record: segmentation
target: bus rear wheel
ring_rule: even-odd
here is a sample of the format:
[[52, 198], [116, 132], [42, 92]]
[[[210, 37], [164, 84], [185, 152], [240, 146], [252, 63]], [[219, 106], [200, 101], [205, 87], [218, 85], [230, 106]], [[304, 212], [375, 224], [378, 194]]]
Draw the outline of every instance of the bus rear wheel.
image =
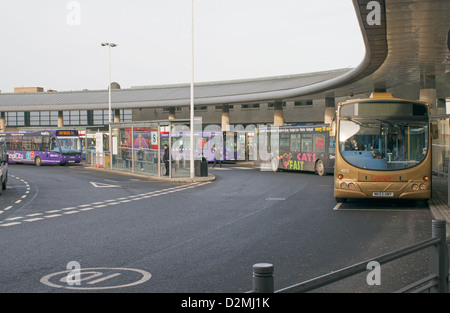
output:
[[36, 156], [35, 159], [35, 165], [37, 166], [41, 166], [42, 162], [41, 158], [38, 156]]
[[316, 173], [320, 176], [322, 176], [326, 175], [326, 173], [324, 165], [322, 161], [320, 160], [318, 160], [315, 165], [315, 169]]

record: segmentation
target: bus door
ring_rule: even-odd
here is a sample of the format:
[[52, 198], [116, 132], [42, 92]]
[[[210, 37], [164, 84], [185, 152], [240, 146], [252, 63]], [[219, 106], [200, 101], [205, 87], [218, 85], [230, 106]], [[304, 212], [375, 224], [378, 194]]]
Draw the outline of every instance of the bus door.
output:
[[55, 137], [53, 135], [51, 136], [45, 136], [42, 138], [47, 140], [48, 144], [43, 151], [39, 152], [43, 161], [43, 163], [47, 163], [54, 164], [60, 163], [62, 158], [61, 151], [59, 144]]

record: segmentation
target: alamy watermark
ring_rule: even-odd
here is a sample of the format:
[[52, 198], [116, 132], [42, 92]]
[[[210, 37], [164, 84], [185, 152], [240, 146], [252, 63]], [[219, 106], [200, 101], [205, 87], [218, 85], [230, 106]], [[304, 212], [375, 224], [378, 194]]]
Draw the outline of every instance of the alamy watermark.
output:
[[[271, 164], [269, 167], [261, 167], [261, 171], [272, 171], [274, 167], [277, 168], [279, 160], [279, 126], [262, 126], [248, 125], [244, 127], [243, 125], [230, 125], [229, 130], [223, 132], [219, 125], [208, 125], [202, 130], [196, 131], [194, 125], [194, 144], [195, 150], [194, 159], [199, 160], [203, 157], [207, 158], [211, 157], [214, 152], [208, 149], [214, 147], [219, 148], [224, 158], [228, 160], [251, 161], [259, 161]], [[190, 136], [190, 128], [186, 125], [174, 125], [171, 131], [171, 135], [173, 139], [171, 146], [172, 160], [188, 160], [190, 157], [190, 150], [185, 148], [186, 138]], [[248, 136], [254, 141], [249, 145], [247, 136]]]
[[366, 269], [370, 271], [366, 278], [366, 281], [369, 286], [377, 285], [377, 286], [381, 285], [381, 265], [376, 261], [372, 261], [367, 264]]
[[81, 4], [77, 1], [69, 1], [66, 6], [66, 8], [68, 11], [66, 18], [66, 21], [69, 26], [77, 26], [81, 25]]
[[371, 1], [367, 4], [366, 8], [367, 10], [371, 10], [368, 14], [366, 20], [369, 26], [373, 26], [376, 25], [380, 26], [381, 24], [381, 6], [379, 2], [377, 1]]
[[66, 281], [68, 285], [73, 286], [82, 284], [81, 283], [81, 267], [79, 263], [75, 261], [72, 261], [67, 264], [66, 269], [70, 270], [66, 277]]

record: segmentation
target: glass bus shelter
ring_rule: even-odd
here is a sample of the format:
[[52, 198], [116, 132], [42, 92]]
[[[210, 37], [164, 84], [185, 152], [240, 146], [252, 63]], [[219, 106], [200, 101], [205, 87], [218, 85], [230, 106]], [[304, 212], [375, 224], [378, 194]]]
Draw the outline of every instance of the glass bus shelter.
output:
[[[169, 159], [172, 160], [169, 164], [169, 177], [173, 178], [186, 177], [190, 177], [190, 120], [176, 120], [149, 121], [135, 122], [123, 122], [111, 124], [112, 144], [111, 149], [107, 148], [102, 154], [98, 151], [94, 152], [97, 156], [91, 156], [93, 163], [98, 164], [103, 163], [100, 167], [108, 168], [135, 173], [139, 173], [161, 177], [165, 176], [166, 171], [165, 164], [163, 160], [164, 152], [164, 145], [167, 144], [169, 151]], [[201, 119], [194, 119], [194, 143], [197, 142], [201, 135]], [[201, 159], [202, 155], [197, 152], [193, 155], [197, 165]], [[109, 141], [107, 131], [105, 140]], [[103, 156], [103, 160], [99, 161]]]

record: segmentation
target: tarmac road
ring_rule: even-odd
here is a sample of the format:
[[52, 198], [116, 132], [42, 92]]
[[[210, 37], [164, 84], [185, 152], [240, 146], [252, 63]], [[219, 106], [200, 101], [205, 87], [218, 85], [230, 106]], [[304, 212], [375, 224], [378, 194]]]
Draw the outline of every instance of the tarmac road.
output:
[[[275, 289], [279, 289], [415, 243], [431, 236], [431, 215], [427, 206], [419, 206], [413, 203], [396, 203], [357, 201], [337, 206], [332, 193], [333, 176], [320, 177], [312, 173], [264, 172], [252, 166], [227, 165], [222, 168], [208, 169], [217, 177], [213, 182], [190, 183], [177, 183], [156, 181], [143, 177], [89, 169], [82, 166], [45, 166], [11, 165], [8, 188], [0, 198], [0, 292], [139, 292], [162, 293], [226, 293], [245, 292], [252, 289], [252, 267], [254, 263], [267, 262], [275, 265]], [[427, 254], [420, 254], [382, 268], [381, 286], [368, 286], [365, 274], [322, 289], [317, 292], [391, 292], [423, 276], [428, 268]], [[70, 284], [75, 276], [68, 273], [80, 274], [81, 285]]]

